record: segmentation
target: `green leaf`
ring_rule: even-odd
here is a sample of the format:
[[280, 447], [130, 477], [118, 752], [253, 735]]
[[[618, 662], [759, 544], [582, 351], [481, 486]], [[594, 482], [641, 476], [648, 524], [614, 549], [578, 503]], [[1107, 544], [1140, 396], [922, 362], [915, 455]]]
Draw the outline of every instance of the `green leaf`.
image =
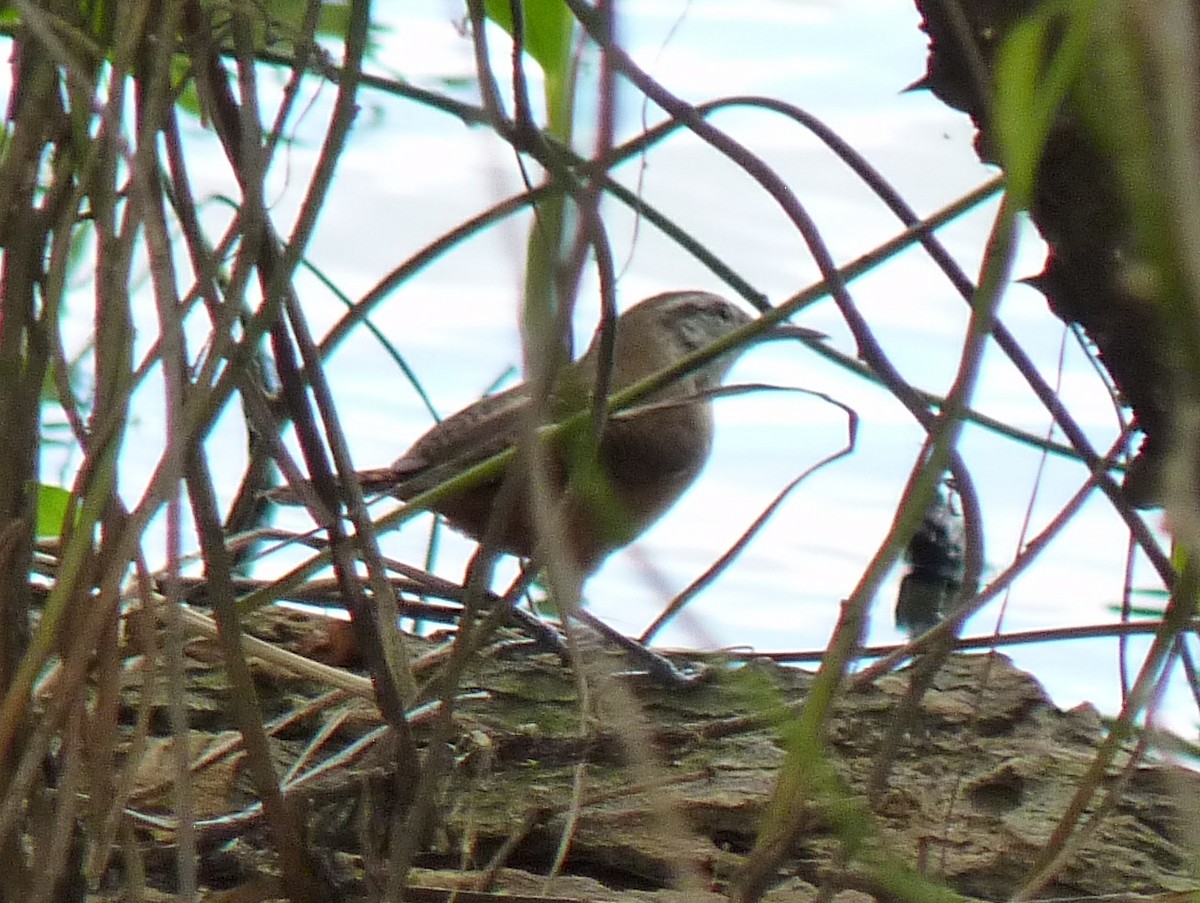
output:
[[1047, 3], [1012, 29], [997, 52], [994, 126], [1002, 165], [1006, 172], [1008, 193], [1018, 207], [1027, 208], [1031, 201], [1038, 167], [1051, 127], [1066, 96], [1078, 80], [1088, 57], [1095, 0]]
[[[350, 4], [323, 2], [318, 13], [317, 34], [341, 38], [346, 32], [350, 18]], [[282, 26], [291, 30], [299, 29], [307, 14], [308, 0], [273, 0], [266, 6], [269, 17], [276, 26]]]
[[37, 498], [37, 515], [36, 534], [37, 538], [54, 537], [60, 536], [68, 513], [71, 493], [64, 488], [38, 483]]
[[[569, 9], [562, 0], [517, 0], [523, 4], [524, 16], [524, 49], [541, 67], [548, 81], [560, 85], [565, 82], [570, 62], [570, 50], [574, 19]], [[485, 14], [512, 36], [513, 30], [510, 0], [485, 0]]]
[[192, 63], [190, 58], [183, 54], [175, 54], [172, 58], [171, 66], [173, 87], [178, 92], [176, 102], [180, 109], [198, 119], [203, 117], [199, 96], [192, 74]]

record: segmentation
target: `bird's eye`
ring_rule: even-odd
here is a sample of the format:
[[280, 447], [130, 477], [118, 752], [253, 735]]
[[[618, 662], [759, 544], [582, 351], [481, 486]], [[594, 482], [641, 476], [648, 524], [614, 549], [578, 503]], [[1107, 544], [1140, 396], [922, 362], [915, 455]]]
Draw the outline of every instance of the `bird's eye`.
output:
[[725, 323], [729, 323], [731, 315], [729, 308], [723, 305], [714, 305], [710, 306], [706, 306], [703, 310], [702, 316], [716, 322]]

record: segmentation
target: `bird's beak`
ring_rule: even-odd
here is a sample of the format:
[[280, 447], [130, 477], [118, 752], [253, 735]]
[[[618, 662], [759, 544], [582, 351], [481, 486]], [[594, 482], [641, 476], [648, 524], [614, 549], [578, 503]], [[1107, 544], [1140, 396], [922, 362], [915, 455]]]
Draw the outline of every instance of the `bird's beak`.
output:
[[791, 324], [786, 322], [777, 324], [765, 331], [758, 337], [758, 341], [772, 341], [784, 339], [794, 339], [809, 342], [819, 341], [829, 338], [826, 334], [816, 330]]

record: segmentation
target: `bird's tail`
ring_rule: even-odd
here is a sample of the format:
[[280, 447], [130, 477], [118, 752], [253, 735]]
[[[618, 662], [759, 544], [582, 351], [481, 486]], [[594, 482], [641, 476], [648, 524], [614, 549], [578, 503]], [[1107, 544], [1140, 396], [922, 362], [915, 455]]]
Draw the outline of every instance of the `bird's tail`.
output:
[[[363, 493], [369, 495], [375, 495], [389, 492], [401, 481], [392, 467], [384, 467], [358, 471], [356, 474]], [[266, 498], [278, 505], [304, 505], [309, 497], [314, 496], [315, 490], [310, 480], [302, 482], [276, 487], [265, 493]]]

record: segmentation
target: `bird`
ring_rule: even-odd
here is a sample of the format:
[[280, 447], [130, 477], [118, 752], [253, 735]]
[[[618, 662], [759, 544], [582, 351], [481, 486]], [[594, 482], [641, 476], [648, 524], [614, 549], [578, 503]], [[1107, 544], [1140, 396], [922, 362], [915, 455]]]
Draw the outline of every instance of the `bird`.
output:
[[[610, 412], [595, 445], [597, 467], [582, 475], [581, 434], [593, 426], [582, 418], [576, 431], [564, 430], [550, 440], [546, 477], [551, 496], [561, 507], [562, 543], [581, 575], [591, 574], [613, 550], [628, 544], [658, 520], [693, 483], [709, 458], [714, 434], [712, 396], [749, 342], [719, 356], [626, 409]], [[526, 382], [480, 400], [435, 425], [389, 466], [357, 472], [364, 492], [411, 499], [450, 477], [515, 446], [531, 425], [532, 388]], [[665, 292], [637, 303], [617, 317], [609, 389], [618, 393], [750, 323], [753, 317], [723, 297], [705, 290]], [[498, 551], [534, 561], [544, 558], [545, 541], [528, 475], [523, 473], [492, 538]], [[428, 508], [473, 540], [482, 541], [512, 458], [503, 472], [429, 503]], [[553, 421], [587, 409], [599, 377], [602, 337], [598, 331], [586, 352], [560, 372], [546, 405]], [[781, 322], [764, 331], [755, 341], [788, 338], [814, 341], [825, 337], [821, 332]], [[278, 501], [296, 501], [296, 495], [285, 488], [273, 496]]]
[[[608, 412], [596, 437], [592, 418], [574, 416], [593, 408], [601, 374], [604, 338], [600, 330], [579, 360], [562, 367], [541, 404], [529, 382], [484, 398], [433, 426], [389, 466], [356, 472], [363, 493], [413, 500], [446, 481], [516, 446], [542, 423], [559, 422], [533, 460], [545, 465], [538, 483], [548, 491], [532, 492], [534, 470], [517, 453], [508, 457], [498, 472], [449, 492], [434, 493], [419, 502], [468, 537], [529, 562], [522, 575], [531, 577], [549, 562], [567, 566], [574, 594], [610, 553], [632, 541], [662, 516], [699, 476], [711, 452], [714, 434], [712, 400], [737, 358], [755, 343], [772, 339], [822, 340], [824, 333], [786, 323], [777, 324], [622, 409]], [[704, 290], [665, 292], [635, 304], [615, 319], [608, 392], [619, 393], [753, 322], [750, 315], [721, 296]], [[680, 667], [618, 632], [576, 605], [572, 616], [629, 654], [659, 683], [682, 688], [704, 682], [709, 674], [705, 666]], [[510, 605], [506, 611], [544, 647], [571, 659], [556, 630]], [[296, 486], [284, 486], [267, 493], [276, 503], [295, 504], [306, 495]]]

